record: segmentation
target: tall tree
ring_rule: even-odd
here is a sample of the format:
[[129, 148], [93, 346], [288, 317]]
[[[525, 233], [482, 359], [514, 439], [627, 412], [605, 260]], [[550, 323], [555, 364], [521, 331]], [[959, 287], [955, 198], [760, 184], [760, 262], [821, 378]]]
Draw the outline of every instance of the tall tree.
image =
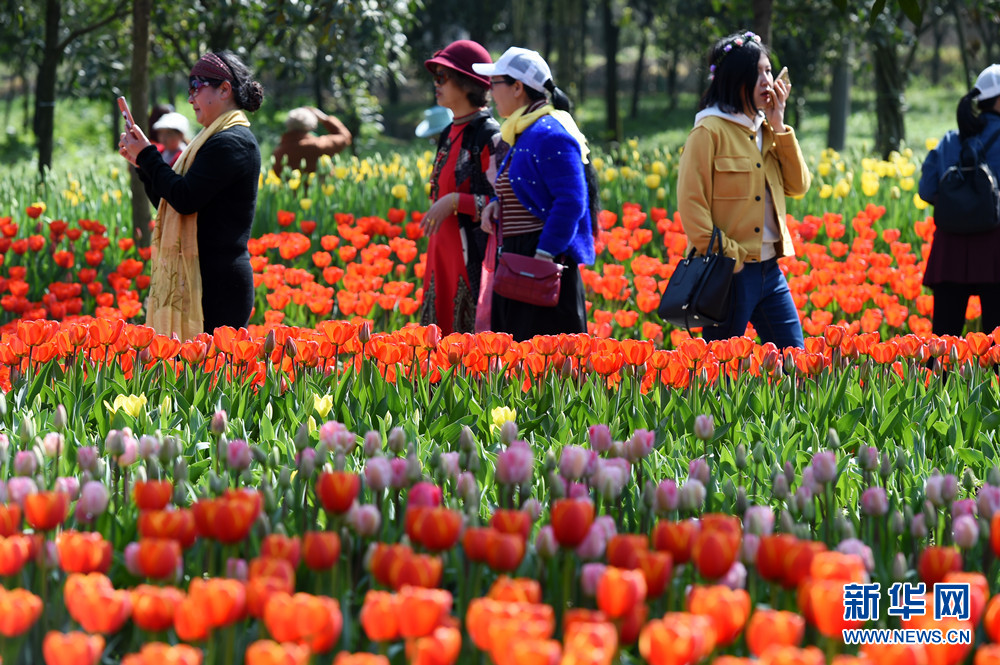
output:
[[622, 141], [622, 128], [619, 114], [618, 103], [619, 78], [618, 69], [618, 59], [620, 29], [619, 22], [620, 18], [616, 16], [615, 5], [615, 0], [602, 0], [602, 21], [604, 28], [604, 46], [606, 65], [605, 89], [606, 133], [605, 138], [609, 141]]
[[[152, 0], [133, 0], [132, 21], [132, 62], [130, 82], [131, 113], [135, 122], [142, 128], [148, 128], [149, 91], [150, 89], [149, 78], [150, 20], [152, 8]], [[144, 247], [149, 245], [150, 239], [149, 226], [150, 210], [143, 186], [137, 174], [133, 169], [130, 180], [132, 195], [132, 217], [133, 237], [137, 245]]]
[[81, 0], [77, 2], [67, 1], [72, 11], [68, 12], [71, 18], [64, 33], [62, 24], [63, 12], [63, 0], [45, 0], [44, 37], [42, 56], [37, 78], [34, 118], [34, 129], [37, 140], [39, 172], [43, 176], [52, 163], [55, 108], [58, 73], [58, 68], [68, 47], [81, 37], [121, 19], [127, 14], [129, 7], [128, 0], [108, 0], [85, 2]]

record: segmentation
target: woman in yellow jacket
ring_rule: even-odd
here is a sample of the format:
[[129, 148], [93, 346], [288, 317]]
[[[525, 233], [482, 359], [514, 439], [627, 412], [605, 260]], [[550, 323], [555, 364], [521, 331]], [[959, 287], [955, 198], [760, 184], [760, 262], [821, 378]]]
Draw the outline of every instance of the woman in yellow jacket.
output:
[[714, 225], [721, 230], [724, 253], [736, 260], [731, 314], [725, 323], [702, 329], [706, 341], [743, 335], [750, 321], [763, 342], [772, 341], [780, 348], [805, 346], [799, 317], [777, 258], [794, 254], [793, 243], [785, 221], [785, 195], [802, 195], [809, 189], [810, 175], [792, 128], [784, 124], [784, 112], [791, 86], [784, 77], [774, 78], [767, 48], [756, 34], [744, 31], [718, 40], [709, 54], [710, 85], [702, 97], [699, 111], [680, 160], [678, 183], [679, 210], [690, 245], [705, 254]]

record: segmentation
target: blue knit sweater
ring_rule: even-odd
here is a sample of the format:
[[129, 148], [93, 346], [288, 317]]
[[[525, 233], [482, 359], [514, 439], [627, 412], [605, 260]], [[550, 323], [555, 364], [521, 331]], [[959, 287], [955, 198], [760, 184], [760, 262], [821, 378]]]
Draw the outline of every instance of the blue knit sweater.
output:
[[517, 199], [533, 215], [545, 222], [537, 248], [554, 256], [565, 253], [578, 263], [588, 265], [594, 264], [595, 254], [588, 203], [588, 198], [580, 147], [577, 141], [552, 116], [544, 116], [536, 121], [517, 137], [514, 145], [508, 152], [500, 169], [508, 168], [511, 186]]

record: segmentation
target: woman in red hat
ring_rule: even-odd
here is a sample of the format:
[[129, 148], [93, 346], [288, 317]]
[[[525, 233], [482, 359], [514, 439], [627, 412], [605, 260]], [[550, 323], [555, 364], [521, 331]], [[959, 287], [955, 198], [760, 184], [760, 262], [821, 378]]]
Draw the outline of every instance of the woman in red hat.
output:
[[487, 235], [480, 229], [480, 213], [494, 194], [493, 186], [498, 152], [502, 152], [499, 126], [486, 108], [489, 79], [472, 71], [472, 63], [492, 61], [484, 46], [469, 40], [458, 40], [425, 61], [425, 66], [434, 77], [435, 95], [438, 104], [453, 111], [453, 122], [440, 134], [431, 180], [430, 198], [433, 203], [422, 219], [422, 226], [429, 239], [423, 290], [422, 325], [437, 324], [445, 335], [455, 332], [471, 332], [475, 330], [477, 301], [479, 296], [482, 262], [487, 249]]

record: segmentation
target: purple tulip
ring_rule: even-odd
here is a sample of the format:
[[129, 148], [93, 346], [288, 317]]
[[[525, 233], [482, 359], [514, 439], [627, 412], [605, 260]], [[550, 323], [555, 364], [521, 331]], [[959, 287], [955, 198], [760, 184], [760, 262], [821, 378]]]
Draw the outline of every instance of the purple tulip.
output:
[[456, 479], [461, 471], [458, 452], [445, 452], [440, 455], [440, 469], [444, 472], [445, 476], [452, 479]]
[[534, 455], [526, 441], [515, 441], [497, 455], [495, 474], [497, 482], [506, 485], [524, 485], [530, 482], [533, 475]]
[[81, 488], [78, 506], [85, 514], [95, 517], [104, 513], [109, 505], [109, 493], [106, 487], [101, 483], [97, 481], [87, 481]]
[[214, 414], [211, 420], [210, 426], [210, 430], [214, 435], [219, 436], [226, 432], [228, 425], [228, 417], [226, 411], [222, 410], [218, 410]]
[[246, 441], [239, 439], [234, 439], [228, 443], [226, 461], [229, 469], [239, 473], [249, 468], [252, 461], [251, 451], [249, 445]]
[[596, 469], [590, 480], [593, 487], [600, 496], [607, 499], [617, 499], [621, 494], [631, 475], [631, 467], [627, 460], [620, 458], [600, 459]]
[[870, 573], [874, 571], [875, 565], [873, 554], [871, 548], [862, 541], [856, 538], [850, 538], [844, 540], [838, 544], [836, 551], [844, 554], [848, 554], [858, 556], [864, 563], [866, 570]]
[[232, 579], [244, 582], [248, 581], [249, 573], [248, 563], [245, 559], [233, 557], [229, 557], [226, 562], [226, 578]]
[[663, 479], [656, 487], [654, 495], [654, 510], [659, 516], [676, 510], [678, 503], [678, 488], [676, 482], [672, 479]]
[[394, 489], [402, 489], [408, 487], [410, 483], [407, 472], [407, 462], [405, 458], [401, 457], [390, 458], [391, 476], [390, 486]]
[[739, 561], [735, 561], [733, 565], [727, 573], [720, 579], [718, 583], [735, 590], [745, 588], [747, 580], [747, 570], [743, 563]]
[[463, 471], [459, 476], [456, 483], [456, 492], [466, 503], [478, 501], [479, 497], [479, 488], [475, 475], [467, 471]]
[[597, 424], [589, 427], [588, 432], [590, 445], [593, 450], [599, 452], [605, 452], [611, 448], [613, 440], [608, 426], [603, 424]]
[[955, 544], [962, 549], [971, 549], [977, 545], [979, 538], [979, 527], [975, 517], [964, 513], [955, 519], [952, 526], [952, 533]]
[[97, 448], [93, 446], [86, 446], [78, 448], [77, 452], [77, 464], [82, 471], [87, 471], [94, 472], [97, 464], [98, 456]]
[[707, 461], [701, 457], [692, 459], [689, 463], [689, 478], [697, 480], [703, 485], [707, 486], [711, 478], [711, 471]]
[[715, 435], [715, 426], [713, 416], [708, 414], [701, 414], [696, 417], [694, 423], [694, 433], [697, 438], [704, 441], [710, 440]]
[[769, 535], [773, 532], [775, 517], [773, 510], [768, 506], [751, 505], [747, 509], [744, 516], [744, 528], [747, 533], [759, 536]]
[[72, 477], [58, 477], [55, 482], [54, 488], [56, 492], [61, 492], [69, 496], [70, 500], [75, 500], [79, 498], [81, 488], [79, 479]]
[[582, 543], [576, 547], [575, 552], [581, 559], [590, 561], [601, 559], [604, 555], [608, 538], [605, 528], [599, 525], [595, 522], [590, 528]]
[[885, 489], [879, 486], [874, 486], [867, 489], [863, 492], [860, 498], [861, 509], [864, 514], [875, 517], [879, 517], [885, 515], [888, 511], [888, 500]]
[[587, 450], [580, 446], [574, 445], [567, 445], [560, 451], [559, 466], [560, 474], [566, 479], [572, 481], [578, 480], [584, 476], [584, 472], [590, 459]]
[[365, 433], [363, 444], [363, 452], [366, 457], [373, 457], [380, 453], [382, 448], [382, 439], [381, 434], [377, 431], [371, 430]]
[[815, 480], [819, 483], [825, 485], [834, 482], [837, 477], [837, 461], [836, 454], [831, 451], [822, 451], [814, 454], [811, 463]]
[[987, 484], [981, 487], [977, 496], [978, 513], [984, 520], [991, 520], [993, 516], [1000, 508], [1000, 487]]
[[139, 542], [133, 542], [126, 545], [124, 552], [124, 561], [127, 570], [132, 576], [142, 578], [143, 574], [139, 564]]
[[39, 464], [37, 454], [33, 451], [18, 451], [14, 458], [14, 471], [17, 476], [32, 476], [37, 472]]
[[24, 503], [24, 499], [27, 495], [37, 493], [38, 489], [33, 479], [29, 477], [17, 476], [8, 480], [7, 485], [7, 489], [8, 501], [17, 504], [23, 508]]
[[138, 441], [138, 454], [140, 458], [147, 461], [157, 456], [161, 447], [161, 442], [158, 438], [148, 435], [142, 435]]
[[383, 457], [370, 457], [366, 462], [364, 469], [365, 483], [372, 491], [380, 493], [390, 486], [392, 479], [392, 467], [390, 461]]
[[976, 500], [972, 498], [955, 501], [952, 505], [952, 517], [956, 518], [963, 515], [967, 515], [975, 517], [977, 512], [977, 507]]
[[747, 565], [756, 565], [758, 551], [760, 544], [760, 537], [752, 533], [744, 533], [742, 541], [740, 557], [743, 562]]

